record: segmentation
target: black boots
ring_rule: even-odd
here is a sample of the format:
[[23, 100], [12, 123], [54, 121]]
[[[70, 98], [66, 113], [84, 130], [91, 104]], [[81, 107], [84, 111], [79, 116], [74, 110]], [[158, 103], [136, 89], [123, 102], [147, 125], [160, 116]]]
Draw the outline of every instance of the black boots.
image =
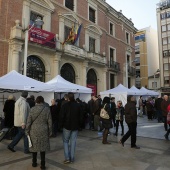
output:
[[41, 158], [41, 167], [39, 167], [43, 170], [45, 170], [46, 169], [45, 164], [45, 152], [40, 152]]
[[122, 126], [122, 131], [121, 136], [125, 135], [124, 134], [124, 126]]
[[32, 154], [33, 157], [32, 162], [32, 167], [37, 167], [37, 154], [38, 153], [34, 152]]

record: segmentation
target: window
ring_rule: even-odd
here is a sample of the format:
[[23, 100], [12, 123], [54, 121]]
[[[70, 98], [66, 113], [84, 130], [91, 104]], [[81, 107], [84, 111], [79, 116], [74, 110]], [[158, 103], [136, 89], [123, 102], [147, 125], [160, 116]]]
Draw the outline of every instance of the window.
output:
[[168, 44], [170, 44], [170, 37], [168, 37]]
[[89, 20], [95, 23], [95, 10], [90, 7], [89, 8]]
[[64, 29], [65, 29], [64, 32], [64, 36], [65, 40], [64, 38], [65, 41], [68, 37], [72, 28], [71, 28], [67, 26], [65, 26]]
[[166, 13], [159, 14], [161, 15], [161, 20], [165, 19], [166, 17]]
[[136, 70], [136, 78], [139, 77], [140, 77], [140, 70]]
[[167, 25], [167, 29], [169, 32], [170, 28], [170, 24]]
[[114, 35], [114, 26], [111, 22], [110, 25], [110, 35]]
[[72, 83], [75, 83], [75, 73], [74, 69], [70, 64], [66, 63], [62, 66], [60, 73], [63, 78], [68, 81]]
[[163, 45], [166, 45], [167, 43], [167, 38], [163, 38]]
[[163, 25], [162, 28], [162, 32], [165, 32], [166, 30], [166, 25]]
[[127, 55], [127, 63], [130, 63], [130, 57], [131, 56]]
[[152, 82], [152, 87], [153, 89], [157, 88], [157, 82]]
[[95, 53], [95, 39], [91, 37], [89, 37], [89, 51]]
[[65, 6], [71, 10], [74, 11], [74, 0], [65, 0]]
[[165, 71], [169, 70], [169, 64], [167, 63], [164, 64], [164, 69]]
[[129, 44], [130, 44], [130, 37], [129, 33], [126, 32], [126, 43]]
[[[30, 25], [33, 25], [36, 19], [40, 19], [43, 20], [43, 16], [38, 14], [39, 13], [32, 12], [31, 10], [30, 19]], [[35, 27], [43, 29], [42, 28], [42, 26], [39, 26], [35, 25]]]
[[114, 49], [110, 48], [110, 63], [112, 66], [114, 59]]
[[163, 51], [163, 57], [169, 56], [168, 55], [168, 51], [166, 50], [167, 51]]
[[166, 14], [166, 18], [170, 18], [170, 12], [167, 12]]
[[110, 89], [114, 88], [115, 86], [115, 75], [114, 74], [110, 74]]
[[165, 76], [167, 77], [164, 77], [164, 84], [170, 84], [170, 77], [169, 76]]
[[33, 56], [29, 56], [27, 59], [27, 76], [36, 80], [40, 81], [45, 82], [45, 67], [42, 61], [37, 57], [32, 55]]

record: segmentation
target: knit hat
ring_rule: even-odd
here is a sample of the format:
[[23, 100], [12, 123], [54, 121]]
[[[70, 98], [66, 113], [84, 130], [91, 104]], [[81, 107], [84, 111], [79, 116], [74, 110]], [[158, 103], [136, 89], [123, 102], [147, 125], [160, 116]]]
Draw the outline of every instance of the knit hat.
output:
[[26, 91], [22, 91], [22, 92], [21, 96], [25, 98], [27, 98], [28, 94], [28, 92]]

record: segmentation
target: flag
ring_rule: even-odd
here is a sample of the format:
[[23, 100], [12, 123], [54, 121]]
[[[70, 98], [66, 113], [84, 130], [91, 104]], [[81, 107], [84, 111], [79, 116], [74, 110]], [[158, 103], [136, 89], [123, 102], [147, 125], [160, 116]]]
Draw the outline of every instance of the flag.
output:
[[71, 30], [70, 31], [70, 35], [69, 33], [68, 37], [62, 44], [62, 45], [66, 44], [64, 43], [70, 41], [73, 42], [74, 41], [74, 37], [75, 33], [74, 29], [74, 25], [73, 25]]
[[75, 26], [75, 23], [72, 27], [71, 31], [70, 29], [70, 35], [69, 33], [68, 37], [62, 44], [63, 46], [66, 42], [70, 42], [74, 45], [77, 41], [80, 35], [81, 30], [82, 26], [82, 23], [78, 28], [78, 25]]
[[81, 30], [82, 26], [82, 24], [81, 24], [78, 29], [77, 32], [74, 37], [74, 41], [73, 43], [74, 45], [77, 41], [80, 35]]

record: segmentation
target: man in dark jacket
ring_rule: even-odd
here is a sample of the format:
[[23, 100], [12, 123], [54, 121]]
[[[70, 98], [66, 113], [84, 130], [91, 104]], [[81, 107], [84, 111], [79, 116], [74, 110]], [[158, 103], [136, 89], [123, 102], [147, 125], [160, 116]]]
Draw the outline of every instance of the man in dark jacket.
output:
[[[63, 105], [65, 106], [61, 108], [60, 115], [60, 123], [62, 128], [63, 126], [63, 134], [64, 152], [65, 158], [64, 162], [65, 164], [74, 162], [74, 158], [75, 152], [76, 142], [78, 131], [83, 120], [82, 115], [83, 115], [82, 110], [80, 104], [75, 101], [73, 93], [68, 93], [68, 102]], [[69, 145], [69, 141], [70, 143], [70, 148]]]
[[116, 114], [116, 110], [115, 97], [111, 97], [110, 108], [111, 106], [111, 113], [114, 126], [115, 128], [116, 126], [116, 122], [115, 118]]
[[169, 99], [168, 101], [168, 96], [166, 95], [164, 95], [164, 98], [162, 102], [161, 103], [161, 108], [164, 121], [164, 127], [166, 132], [168, 128], [167, 127], [167, 112], [168, 114], [167, 108], [170, 103]]
[[92, 97], [94, 101], [94, 105], [93, 110], [94, 108], [93, 112], [94, 118], [94, 130], [98, 131], [96, 130], [98, 130], [98, 125], [100, 127], [100, 131], [104, 130], [103, 129], [101, 121], [100, 123], [100, 118], [101, 104], [100, 100], [96, 97], [98, 96], [94, 96]]
[[163, 100], [161, 96], [159, 96], [155, 101], [155, 105], [154, 106], [156, 110], [157, 114], [158, 123], [161, 123], [162, 121], [162, 115], [161, 104]]
[[134, 96], [128, 96], [127, 100], [127, 104], [125, 106], [125, 120], [127, 124], [129, 129], [128, 131], [123, 137], [120, 141], [120, 142], [124, 147], [124, 143], [131, 135], [131, 148], [139, 149], [141, 148], [136, 145], [136, 136], [137, 120], [137, 115], [136, 104]]
[[51, 102], [50, 110], [52, 119], [52, 136], [50, 137], [56, 137], [57, 135], [58, 126], [59, 114], [59, 110], [56, 104], [55, 99], [52, 99]]
[[94, 130], [94, 120], [93, 109], [94, 101], [91, 97], [91, 100], [88, 101], [88, 106], [89, 120], [89, 128], [90, 130]]

